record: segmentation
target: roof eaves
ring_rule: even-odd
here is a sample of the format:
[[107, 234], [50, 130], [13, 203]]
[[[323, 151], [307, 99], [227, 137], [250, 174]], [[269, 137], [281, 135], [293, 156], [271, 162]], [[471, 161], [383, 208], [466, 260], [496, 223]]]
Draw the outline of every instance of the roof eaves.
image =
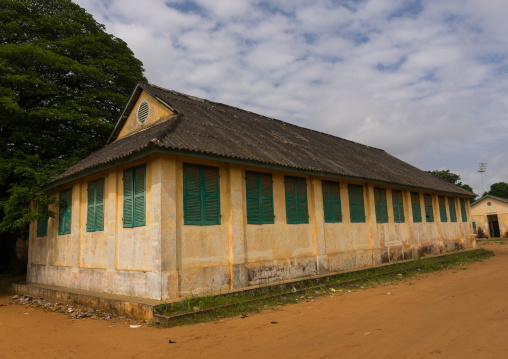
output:
[[117, 131], [119, 131], [121, 127], [120, 124], [124, 124], [126, 120], [129, 114], [130, 113], [126, 113], [128, 108], [129, 110], [133, 109], [131, 108], [129, 109], [130, 105], [131, 104], [134, 97], [138, 98], [142, 91], [138, 91], [140, 87], [141, 83], [137, 82], [136, 86], [129, 97], [129, 98], [126, 104], [123, 109], [121, 114], [111, 134], [106, 143], [108, 144], [115, 140], [117, 136]]
[[491, 198], [505, 202], [507, 202], [508, 204], [508, 198], [498, 197], [500, 196], [495, 196], [490, 194], [486, 194], [479, 199], [473, 202], [471, 205], [473, 205], [477, 203], [486, 198]]

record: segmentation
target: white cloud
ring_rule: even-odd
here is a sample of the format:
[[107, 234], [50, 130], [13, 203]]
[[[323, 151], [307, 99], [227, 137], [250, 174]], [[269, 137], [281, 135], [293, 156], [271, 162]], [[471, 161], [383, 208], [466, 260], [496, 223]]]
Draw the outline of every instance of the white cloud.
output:
[[508, 85], [508, 23], [505, 19], [508, 3], [501, 0], [437, 0], [402, 2], [396, 0], [332, 1], [288, 0], [273, 2], [222, 0], [168, 1], [146, 0], [141, 3], [133, 0], [76, 0], [113, 34], [125, 40], [145, 66], [148, 80], [158, 85], [225, 103], [380, 148], [425, 170], [448, 168], [460, 174], [477, 192], [481, 193], [481, 179], [476, 171], [479, 161], [488, 162], [485, 184], [508, 180], [508, 101], [506, 97]]

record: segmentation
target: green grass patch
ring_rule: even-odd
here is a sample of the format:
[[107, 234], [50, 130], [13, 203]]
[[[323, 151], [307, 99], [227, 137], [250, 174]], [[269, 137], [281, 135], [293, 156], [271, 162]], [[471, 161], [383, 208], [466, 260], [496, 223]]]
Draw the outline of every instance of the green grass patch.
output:
[[317, 296], [328, 294], [367, 289], [377, 286], [401, 281], [407, 278], [414, 278], [421, 274], [445, 269], [458, 268], [467, 264], [480, 261], [495, 254], [484, 249], [473, 250], [439, 257], [420, 258], [410, 261], [400, 262], [379, 267], [298, 281], [289, 283], [275, 283], [238, 292], [224, 293], [216, 295], [194, 296], [188, 297], [178, 302], [163, 304], [155, 308], [157, 314], [171, 317], [170, 325], [178, 325], [204, 322], [253, 312], [282, 305], [304, 301], [311, 301]]

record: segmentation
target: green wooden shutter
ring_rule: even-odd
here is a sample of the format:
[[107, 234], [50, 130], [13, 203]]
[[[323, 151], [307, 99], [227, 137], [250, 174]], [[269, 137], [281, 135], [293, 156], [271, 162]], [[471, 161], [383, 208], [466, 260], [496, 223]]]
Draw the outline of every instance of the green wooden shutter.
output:
[[296, 185], [296, 181], [294, 177], [285, 176], [286, 213], [287, 219], [287, 224], [293, 224], [298, 223], [297, 210], [297, 204]]
[[420, 198], [419, 193], [413, 192], [411, 194], [412, 208], [413, 222], [422, 222], [421, 208], [420, 203]]
[[134, 180], [133, 175], [133, 167], [124, 171], [123, 176], [123, 227], [128, 228], [133, 227], [133, 211], [134, 207], [133, 202], [133, 184]]
[[348, 187], [350, 213], [351, 223], [361, 223], [365, 222], [365, 210], [363, 194], [363, 186], [359, 185], [349, 184]]
[[90, 182], [88, 183], [87, 192], [87, 218], [86, 231], [89, 232], [95, 231], [95, 193], [96, 189], [95, 182]]
[[392, 190], [393, 211], [394, 213], [394, 222], [396, 223], [400, 223], [405, 222], [404, 210], [403, 205], [403, 196], [402, 191], [396, 190]]
[[341, 198], [340, 195], [340, 184], [337, 182], [333, 182], [331, 188], [333, 204], [333, 218], [335, 222], [342, 222]]
[[467, 213], [466, 208], [465, 201], [464, 199], [460, 199], [460, 203], [462, 219], [462, 222], [467, 222]]
[[215, 225], [221, 223], [220, 206], [220, 183], [219, 168], [188, 164], [184, 164], [184, 224], [191, 225]]
[[[45, 219], [37, 220], [37, 237], [43, 237], [47, 236], [48, 218]], [[48, 206], [45, 206], [45, 208], [41, 210], [41, 214], [46, 215], [47, 215], [48, 211], [49, 211]]]
[[453, 222], [457, 222], [456, 208], [455, 205], [455, 199], [451, 197], [448, 198], [448, 199], [450, 215], [450, 221]]
[[71, 232], [72, 216], [72, 188], [65, 191], [66, 208], [65, 206], [65, 217], [64, 226], [65, 224], [64, 233], [66, 234], [70, 234]]
[[297, 196], [297, 219], [298, 223], [308, 223], [308, 212], [307, 193], [306, 178], [296, 178]]
[[195, 225], [201, 225], [201, 220], [201, 182], [200, 167], [186, 164], [184, 164], [184, 224]]
[[425, 210], [426, 222], [434, 222], [433, 208], [432, 201], [432, 196], [429, 194], [425, 194], [424, 197]]
[[440, 218], [441, 222], [447, 222], [446, 203], [445, 197], [441, 196], [439, 196], [438, 199], [439, 204]]
[[273, 224], [274, 222], [273, 192], [272, 175], [270, 174], [260, 174], [261, 190], [261, 222], [265, 224]]
[[[63, 204], [62, 203], [59, 207], [58, 227], [58, 234], [60, 235], [64, 234], [65, 214], [65, 205]], [[60, 201], [63, 201], [65, 198], [64, 192], [62, 191], [59, 196]]]
[[388, 221], [387, 199], [386, 198], [386, 189], [382, 188], [374, 188], [375, 206], [376, 218], [376, 222], [379, 223], [387, 223]]
[[133, 196], [134, 210], [133, 208], [134, 215], [133, 222], [133, 226], [144, 226], [146, 222], [145, 218], [146, 200], [145, 202], [146, 194], [145, 195], [146, 189], [145, 183], [146, 179], [146, 169], [145, 165], [134, 167], [134, 177]]
[[211, 167], [202, 167], [202, 180], [204, 183], [203, 187], [204, 189], [204, 214], [202, 217], [205, 225], [215, 225], [221, 223], [220, 212], [220, 206], [219, 169]]
[[325, 223], [332, 223], [334, 222], [333, 213], [333, 199], [332, 195], [331, 182], [329, 181], [323, 181], [322, 183], [323, 197], [324, 215], [324, 219]]
[[96, 180], [95, 191], [95, 226], [94, 231], [104, 231], [104, 190], [105, 192], [104, 185], [104, 179]]
[[340, 196], [340, 185], [338, 182], [328, 181], [322, 181], [323, 192], [323, 196], [324, 214], [325, 223], [333, 223], [342, 221], [341, 205]]
[[261, 224], [261, 213], [260, 209], [261, 205], [260, 192], [260, 177], [258, 173], [252, 172], [246, 172], [246, 185], [247, 207], [247, 224]]

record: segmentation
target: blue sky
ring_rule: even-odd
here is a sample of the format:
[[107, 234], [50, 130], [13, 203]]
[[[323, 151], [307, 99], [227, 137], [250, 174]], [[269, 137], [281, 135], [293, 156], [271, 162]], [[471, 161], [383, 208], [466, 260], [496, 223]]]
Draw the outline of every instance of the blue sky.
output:
[[204, 0], [185, 1], [181, 0], [74, 0], [105, 25], [108, 32], [124, 40], [144, 64], [148, 80], [156, 85], [227, 104], [379, 148], [424, 170], [449, 169], [461, 176], [478, 194], [482, 193], [481, 178], [477, 171], [479, 162], [487, 162], [486, 189], [493, 183], [508, 180], [508, 22], [504, 19], [508, 11], [508, 2], [499, 0], [453, 0], [397, 1], [393, 0], [337, 1], [282, 0], [278, 1]]

